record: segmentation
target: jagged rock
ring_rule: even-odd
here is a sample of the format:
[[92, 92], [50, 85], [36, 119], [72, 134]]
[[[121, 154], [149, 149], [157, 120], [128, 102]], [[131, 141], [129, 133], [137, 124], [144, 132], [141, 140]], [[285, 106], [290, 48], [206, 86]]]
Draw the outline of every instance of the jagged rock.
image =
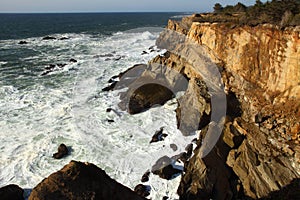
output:
[[[229, 149], [225, 143], [220, 139], [217, 144], [211, 152], [205, 157], [201, 159], [200, 152], [200, 148], [198, 148], [194, 151], [194, 155], [188, 162], [185, 166], [185, 172], [182, 177], [181, 182], [177, 191], [180, 196], [181, 200], [196, 199], [230, 199], [233, 195], [231, 190], [229, 178], [230, 178], [231, 174], [230, 170], [225, 166], [226, 159]], [[204, 132], [204, 128], [201, 133]]]
[[148, 171], [144, 173], [141, 179], [141, 182], [145, 182], [149, 181], [150, 171]]
[[134, 193], [135, 191], [138, 195], [142, 197], [146, 197], [150, 195], [150, 192], [149, 187], [146, 186], [142, 184], [138, 184], [134, 189]]
[[230, 165], [235, 173], [241, 181], [246, 195], [253, 198], [261, 198], [266, 197], [274, 191], [278, 191], [300, 176], [293, 168], [293, 164], [290, 160], [292, 155], [279, 153], [277, 147], [272, 144], [267, 138], [268, 136], [263, 133], [254, 123], [250, 124], [242, 121], [240, 123], [247, 131], [247, 139], [243, 141], [241, 145], [239, 146], [235, 155], [230, 154], [231, 156], [230, 161]]
[[164, 134], [163, 131], [163, 127], [161, 127], [160, 130], [156, 131], [154, 135], [153, 135], [151, 140], [150, 143], [156, 142], [164, 140], [165, 137], [167, 137], [167, 134]]
[[37, 185], [32, 191], [29, 197], [29, 200], [35, 200], [58, 199], [56, 200], [65, 199], [75, 199], [79, 200], [90, 199], [99, 199], [122, 200], [141, 200], [146, 198], [138, 196], [136, 193], [112, 179], [102, 170], [96, 166], [90, 163], [84, 163], [75, 161], [71, 161], [68, 165], [65, 166], [60, 170], [52, 174], [47, 178]]
[[20, 43], [17, 43], [22, 45], [23, 44], [28, 44], [28, 42], [26, 41], [22, 41], [24, 40], [18, 42]]
[[60, 159], [67, 155], [68, 155], [69, 151], [66, 145], [64, 144], [60, 144], [58, 148], [58, 152], [53, 154], [53, 158], [58, 159]]
[[12, 184], [10, 185], [5, 186], [1, 188], [0, 189], [0, 196], [1, 200], [24, 200], [24, 198], [23, 196], [24, 190], [17, 185]]
[[169, 157], [165, 156], [156, 161], [156, 162], [152, 167], [151, 172], [156, 175], [157, 175], [162, 178], [165, 179], [169, 180], [173, 178], [173, 176], [182, 172], [183, 171], [176, 168], [174, 168], [173, 163], [174, 165], [174, 161], [172, 161]]

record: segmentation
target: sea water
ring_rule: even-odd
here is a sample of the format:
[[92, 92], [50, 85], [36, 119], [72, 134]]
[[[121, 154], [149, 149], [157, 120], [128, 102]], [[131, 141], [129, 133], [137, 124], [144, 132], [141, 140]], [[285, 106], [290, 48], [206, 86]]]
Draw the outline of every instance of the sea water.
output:
[[[60, 169], [70, 161], [74, 160], [93, 163], [105, 170], [108, 175], [132, 189], [139, 183], [142, 176], [161, 157], [165, 155], [172, 156], [184, 151], [184, 145], [178, 145], [179, 149], [175, 153], [170, 147], [170, 143], [183, 144], [181, 133], [177, 130], [175, 113], [176, 101], [172, 100], [160, 107], [156, 107], [139, 114], [131, 115], [119, 108], [119, 91], [105, 92], [100, 90], [108, 85], [107, 81], [113, 76], [118, 74], [135, 64], [146, 63], [159, 54], [163, 54], [164, 50], [156, 49], [155, 44], [156, 39], [169, 18], [176, 18], [183, 13], [115, 13], [95, 14], [0, 14], [1, 29], [0, 34], [0, 187], [9, 184], [17, 184], [28, 191], [52, 173]], [[151, 186], [151, 194], [149, 198], [160, 199], [164, 196], [168, 196], [172, 199], [178, 199], [176, 191], [180, 181], [180, 175], [168, 181], [151, 174], [150, 181], [144, 184]], [[52, 155], [61, 143], [65, 143], [71, 150], [70, 155], [60, 160], [53, 159]], [[164, 141], [150, 144], [151, 136], [163, 126], [164, 132], [168, 134]], [[67, 64], [63, 67], [55, 67], [53, 71], [43, 76], [45, 68], [52, 64]], [[113, 108], [115, 112], [106, 113], [106, 108]], [[57, 39], [43, 40], [47, 35]], [[22, 40], [27, 44], [18, 44]], [[78, 62], [70, 62], [71, 58]], [[191, 141], [192, 137], [184, 139]], [[114, 120], [113, 124], [107, 121]]]

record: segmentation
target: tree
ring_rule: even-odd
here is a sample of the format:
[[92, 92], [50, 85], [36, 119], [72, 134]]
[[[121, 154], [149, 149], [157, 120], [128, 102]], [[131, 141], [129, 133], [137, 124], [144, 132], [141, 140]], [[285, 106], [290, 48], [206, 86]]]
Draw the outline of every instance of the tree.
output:
[[221, 12], [223, 9], [222, 5], [220, 3], [216, 3], [214, 6], [214, 12], [217, 13]]
[[256, 0], [255, 6], [262, 6], [263, 4], [260, 0]]

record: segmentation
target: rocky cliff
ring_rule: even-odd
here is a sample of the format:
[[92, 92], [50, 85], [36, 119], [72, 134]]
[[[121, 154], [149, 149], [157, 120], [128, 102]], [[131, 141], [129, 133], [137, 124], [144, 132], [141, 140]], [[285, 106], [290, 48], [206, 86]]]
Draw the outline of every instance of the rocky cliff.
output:
[[[169, 21], [167, 29], [186, 35], [188, 40], [200, 46], [202, 50], [198, 52], [199, 56], [204, 55], [217, 65], [221, 74], [227, 98], [227, 115], [224, 128], [217, 144], [205, 158], [200, 157], [201, 138], [205, 137], [211, 110], [207, 92], [200, 82], [205, 78], [197, 69], [192, 59], [188, 60], [174, 51], [167, 52], [164, 56], [159, 56], [152, 60], [151, 63], [159, 63], [167, 66], [185, 75], [189, 80], [189, 88], [181, 99], [190, 105], [184, 112], [194, 112], [191, 107], [196, 108], [201, 115], [188, 115], [188, 121], [201, 119], [198, 128], [203, 128], [194, 155], [185, 165], [185, 171], [178, 190], [181, 199], [226, 199], [249, 198], [257, 199], [270, 197], [276, 199], [295, 199], [300, 196], [299, 192], [300, 182], [300, 93], [300, 27], [290, 27], [283, 30], [273, 25], [260, 25], [253, 27], [245, 26], [237, 27], [229, 23], [197, 23], [197, 16], [184, 18], [181, 22], [175, 21]], [[170, 40], [170, 34], [162, 34], [158, 42], [158, 46], [164, 47], [161, 42]], [[177, 110], [177, 115], [183, 117], [181, 106]], [[185, 123], [190, 123], [179, 119]], [[184, 52], [189, 53], [188, 49]]]

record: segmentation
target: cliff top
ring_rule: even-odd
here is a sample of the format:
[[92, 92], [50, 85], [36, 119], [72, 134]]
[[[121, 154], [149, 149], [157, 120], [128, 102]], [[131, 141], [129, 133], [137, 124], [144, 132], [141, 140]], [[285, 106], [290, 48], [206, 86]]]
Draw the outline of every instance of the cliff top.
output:
[[192, 22], [208, 22], [212, 23], [217, 22], [223, 22], [232, 23], [235, 25], [244, 25], [255, 26], [261, 24], [270, 24], [277, 25], [282, 28], [290, 26], [296, 26], [300, 25], [300, 0], [273, 0], [270, 2], [263, 3], [259, 0], [257, 0], [255, 5], [247, 7], [240, 2], [233, 6], [232, 5], [228, 5], [225, 7], [218, 3], [215, 4], [213, 13], [194, 14], [192, 17]]

